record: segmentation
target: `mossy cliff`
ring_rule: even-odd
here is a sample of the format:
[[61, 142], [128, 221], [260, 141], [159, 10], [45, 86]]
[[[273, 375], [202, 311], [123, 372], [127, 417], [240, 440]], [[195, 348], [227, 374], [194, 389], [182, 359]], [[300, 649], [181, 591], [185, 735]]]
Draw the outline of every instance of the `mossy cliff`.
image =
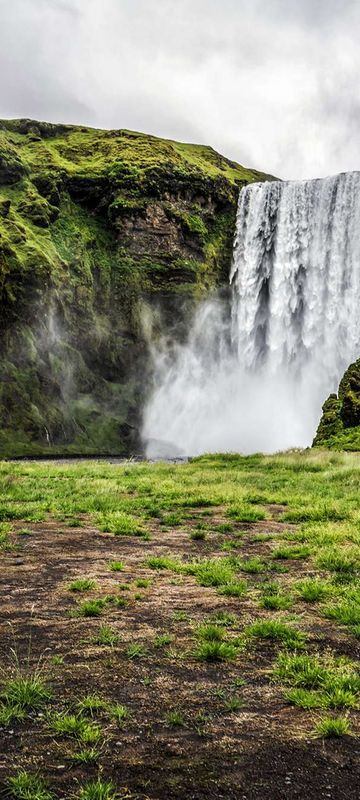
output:
[[360, 450], [360, 358], [348, 367], [340, 383], [338, 394], [331, 394], [323, 405], [323, 412], [313, 444], [315, 446], [319, 446], [347, 450]]
[[179, 143], [124, 130], [108, 131], [22, 120], [0, 121], [0, 293], [1, 313], [0, 362], [0, 455], [48, 452], [51, 448], [57, 451], [130, 453], [137, 450], [139, 422], [146, 383], [147, 355], [140, 313], [144, 303], [160, 309], [168, 326], [185, 319], [195, 301], [226, 280], [230, 264], [238, 190], [243, 184], [271, 177], [232, 163], [208, 147]]

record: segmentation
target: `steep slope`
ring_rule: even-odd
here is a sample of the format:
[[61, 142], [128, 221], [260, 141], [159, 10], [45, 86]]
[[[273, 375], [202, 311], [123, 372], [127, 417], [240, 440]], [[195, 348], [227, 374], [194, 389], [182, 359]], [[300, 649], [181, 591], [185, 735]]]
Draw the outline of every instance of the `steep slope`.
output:
[[338, 395], [332, 394], [328, 397], [323, 406], [323, 412], [313, 445], [346, 450], [360, 450], [360, 359], [349, 366], [342, 379], [339, 386]]
[[0, 370], [0, 455], [61, 451], [130, 453], [138, 448], [138, 423], [146, 383], [147, 357], [143, 318], [144, 303], [160, 310], [167, 325], [182, 324], [195, 300], [228, 279], [238, 191], [243, 184], [271, 178], [227, 160], [209, 147], [174, 142], [125, 130], [107, 131], [24, 120], [0, 121], [0, 301], [1, 305]]

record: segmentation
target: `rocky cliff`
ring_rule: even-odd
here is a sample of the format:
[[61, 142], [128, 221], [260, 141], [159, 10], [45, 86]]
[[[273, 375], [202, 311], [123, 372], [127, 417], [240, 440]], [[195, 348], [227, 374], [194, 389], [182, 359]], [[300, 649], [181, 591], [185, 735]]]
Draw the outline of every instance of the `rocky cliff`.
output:
[[196, 300], [227, 280], [231, 257], [238, 189], [247, 182], [266, 180], [270, 177], [229, 161], [208, 147], [179, 143], [125, 130], [107, 131], [24, 120], [0, 121], [0, 301], [1, 305], [0, 368], [0, 455], [50, 452], [97, 452], [127, 454], [138, 450], [141, 409], [147, 382], [147, 350], [142, 318], [144, 305], [161, 311], [165, 326], [182, 325]]
[[338, 394], [332, 394], [328, 397], [323, 406], [323, 412], [313, 444], [317, 446], [348, 450], [360, 450], [360, 359], [349, 366], [340, 382]]

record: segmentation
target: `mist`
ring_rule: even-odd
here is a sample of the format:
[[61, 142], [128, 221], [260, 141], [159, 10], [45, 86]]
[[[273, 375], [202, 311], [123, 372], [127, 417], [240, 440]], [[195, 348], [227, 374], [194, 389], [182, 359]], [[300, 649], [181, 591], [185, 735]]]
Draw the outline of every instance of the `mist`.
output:
[[314, 374], [309, 386], [309, 374], [297, 381], [284, 368], [273, 374], [268, 370], [262, 370], [258, 373], [249, 373], [242, 365], [229, 343], [231, 323], [224, 324], [224, 318], [228, 310], [226, 304], [217, 297], [199, 307], [187, 341], [182, 345], [166, 338], [150, 348], [154, 374], [154, 388], [144, 413], [143, 436], [146, 443], [146, 453], [149, 458], [197, 455], [206, 452], [241, 452], [247, 454], [259, 451], [268, 453], [293, 447], [305, 447], [310, 444], [314, 435], [324, 398], [322, 385], [316, 387], [314, 397]]

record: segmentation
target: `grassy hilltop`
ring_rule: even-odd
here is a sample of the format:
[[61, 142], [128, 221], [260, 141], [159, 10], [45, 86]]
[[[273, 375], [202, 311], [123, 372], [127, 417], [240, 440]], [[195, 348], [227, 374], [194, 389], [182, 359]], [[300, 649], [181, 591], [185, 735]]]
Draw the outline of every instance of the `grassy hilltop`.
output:
[[40, 452], [49, 448], [90, 452], [128, 452], [136, 448], [139, 412], [146, 369], [146, 348], [140, 320], [142, 302], [161, 309], [167, 325], [180, 324], [194, 301], [227, 279], [230, 264], [238, 190], [249, 181], [264, 180], [269, 177], [229, 161], [209, 147], [174, 142], [126, 130], [107, 131], [24, 120], [0, 121], [0, 302], [1, 306], [0, 389], [0, 454]]
[[0, 723], [0, 791], [6, 800], [126, 800], [181, 800], [185, 797], [202, 800], [212, 795], [232, 800], [265, 800], [326, 797], [357, 799], [360, 774], [360, 678], [358, 657], [360, 632], [360, 455], [312, 451], [272, 456], [204, 456], [186, 464], [32, 464], [0, 464], [3, 603], [1, 628]]

